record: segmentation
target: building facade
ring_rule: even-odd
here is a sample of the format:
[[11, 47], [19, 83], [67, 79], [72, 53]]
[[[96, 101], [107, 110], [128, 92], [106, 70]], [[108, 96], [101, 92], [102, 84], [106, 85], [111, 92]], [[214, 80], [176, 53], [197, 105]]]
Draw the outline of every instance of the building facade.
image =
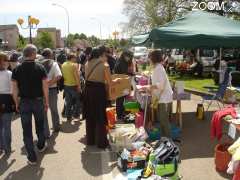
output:
[[44, 32], [48, 32], [50, 35], [53, 41], [53, 47], [56, 48], [63, 48], [64, 46], [64, 44], [61, 37], [61, 30], [54, 28], [38, 28], [37, 32], [37, 36], [40, 34], [38, 33]]
[[0, 25], [0, 48], [7, 50], [17, 49], [15, 48], [17, 48], [17, 44], [19, 36], [19, 30], [17, 25]]

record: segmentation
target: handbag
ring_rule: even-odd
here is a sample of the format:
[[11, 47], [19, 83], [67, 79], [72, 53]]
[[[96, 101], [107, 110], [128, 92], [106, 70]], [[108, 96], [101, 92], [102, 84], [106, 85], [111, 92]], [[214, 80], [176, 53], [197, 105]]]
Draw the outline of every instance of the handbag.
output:
[[84, 84], [82, 81], [82, 86], [81, 90], [82, 88], [81, 93], [81, 99], [84, 99], [85, 93], [86, 89], [85, 91], [86, 87], [86, 84], [85, 83], [89, 78], [92, 74], [94, 70], [95, 70], [97, 66], [101, 64], [102, 62], [101, 61], [97, 63], [91, 70], [86, 78]]
[[162, 177], [170, 177], [174, 176], [177, 172], [178, 168], [178, 163], [180, 162], [179, 157], [180, 151], [179, 149], [170, 139], [166, 138], [161, 138], [161, 140], [157, 142], [154, 148], [154, 151], [149, 155], [149, 159], [147, 167], [143, 170], [139, 179], [143, 178], [147, 178], [151, 176], [153, 174], [155, 174]]

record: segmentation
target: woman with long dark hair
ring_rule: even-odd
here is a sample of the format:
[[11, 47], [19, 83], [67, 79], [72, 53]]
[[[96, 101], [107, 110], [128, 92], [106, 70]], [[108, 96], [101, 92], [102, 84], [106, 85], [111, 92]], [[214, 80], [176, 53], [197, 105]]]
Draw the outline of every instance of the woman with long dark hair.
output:
[[96, 48], [92, 50], [91, 56], [85, 66], [85, 72], [86, 84], [84, 98], [84, 109], [86, 120], [86, 129], [87, 145], [97, 145], [97, 147], [103, 149], [107, 148], [108, 144], [106, 127], [107, 123], [106, 113], [107, 99], [106, 88], [106, 84], [111, 85], [111, 78], [109, 66], [107, 64], [106, 47], [99, 47], [101, 48]]

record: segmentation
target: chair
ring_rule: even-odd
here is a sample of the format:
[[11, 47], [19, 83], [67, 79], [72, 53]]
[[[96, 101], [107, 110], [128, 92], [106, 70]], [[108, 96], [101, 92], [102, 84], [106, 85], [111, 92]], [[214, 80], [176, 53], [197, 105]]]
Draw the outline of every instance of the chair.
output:
[[203, 104], [205, 100], [210, 100], [210, 102], [208, 103], [207, 112], [208, 110], [212, 104], [214, 100], [216, 100], [218, 105], [219, 109], [221, 109], [220, 102], [224, 107], [224, 104], [223, 99], [228, 86], [229, 86], [229, 81], [230, 71], [231, 70], [227, 69], [224, 75], [224, 79], [222, 83], [220, 85], [216, 93], [213, 97], [208, 97], [210, 96], [203, 97]]

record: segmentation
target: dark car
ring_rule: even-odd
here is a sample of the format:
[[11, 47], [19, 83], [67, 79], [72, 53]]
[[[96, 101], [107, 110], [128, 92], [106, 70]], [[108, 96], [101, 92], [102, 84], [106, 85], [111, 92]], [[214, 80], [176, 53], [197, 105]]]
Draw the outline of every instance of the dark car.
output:
[[224, 49], [223, 52], [223, 57], [222, 59], [226, 61], [228, 66], [229, 67], [235, 69], [233, 70], [237, 69], [240, 70], [240, 67], [238, 67], [240, 62], [239, 63], [240, 59], [240, 49]]

